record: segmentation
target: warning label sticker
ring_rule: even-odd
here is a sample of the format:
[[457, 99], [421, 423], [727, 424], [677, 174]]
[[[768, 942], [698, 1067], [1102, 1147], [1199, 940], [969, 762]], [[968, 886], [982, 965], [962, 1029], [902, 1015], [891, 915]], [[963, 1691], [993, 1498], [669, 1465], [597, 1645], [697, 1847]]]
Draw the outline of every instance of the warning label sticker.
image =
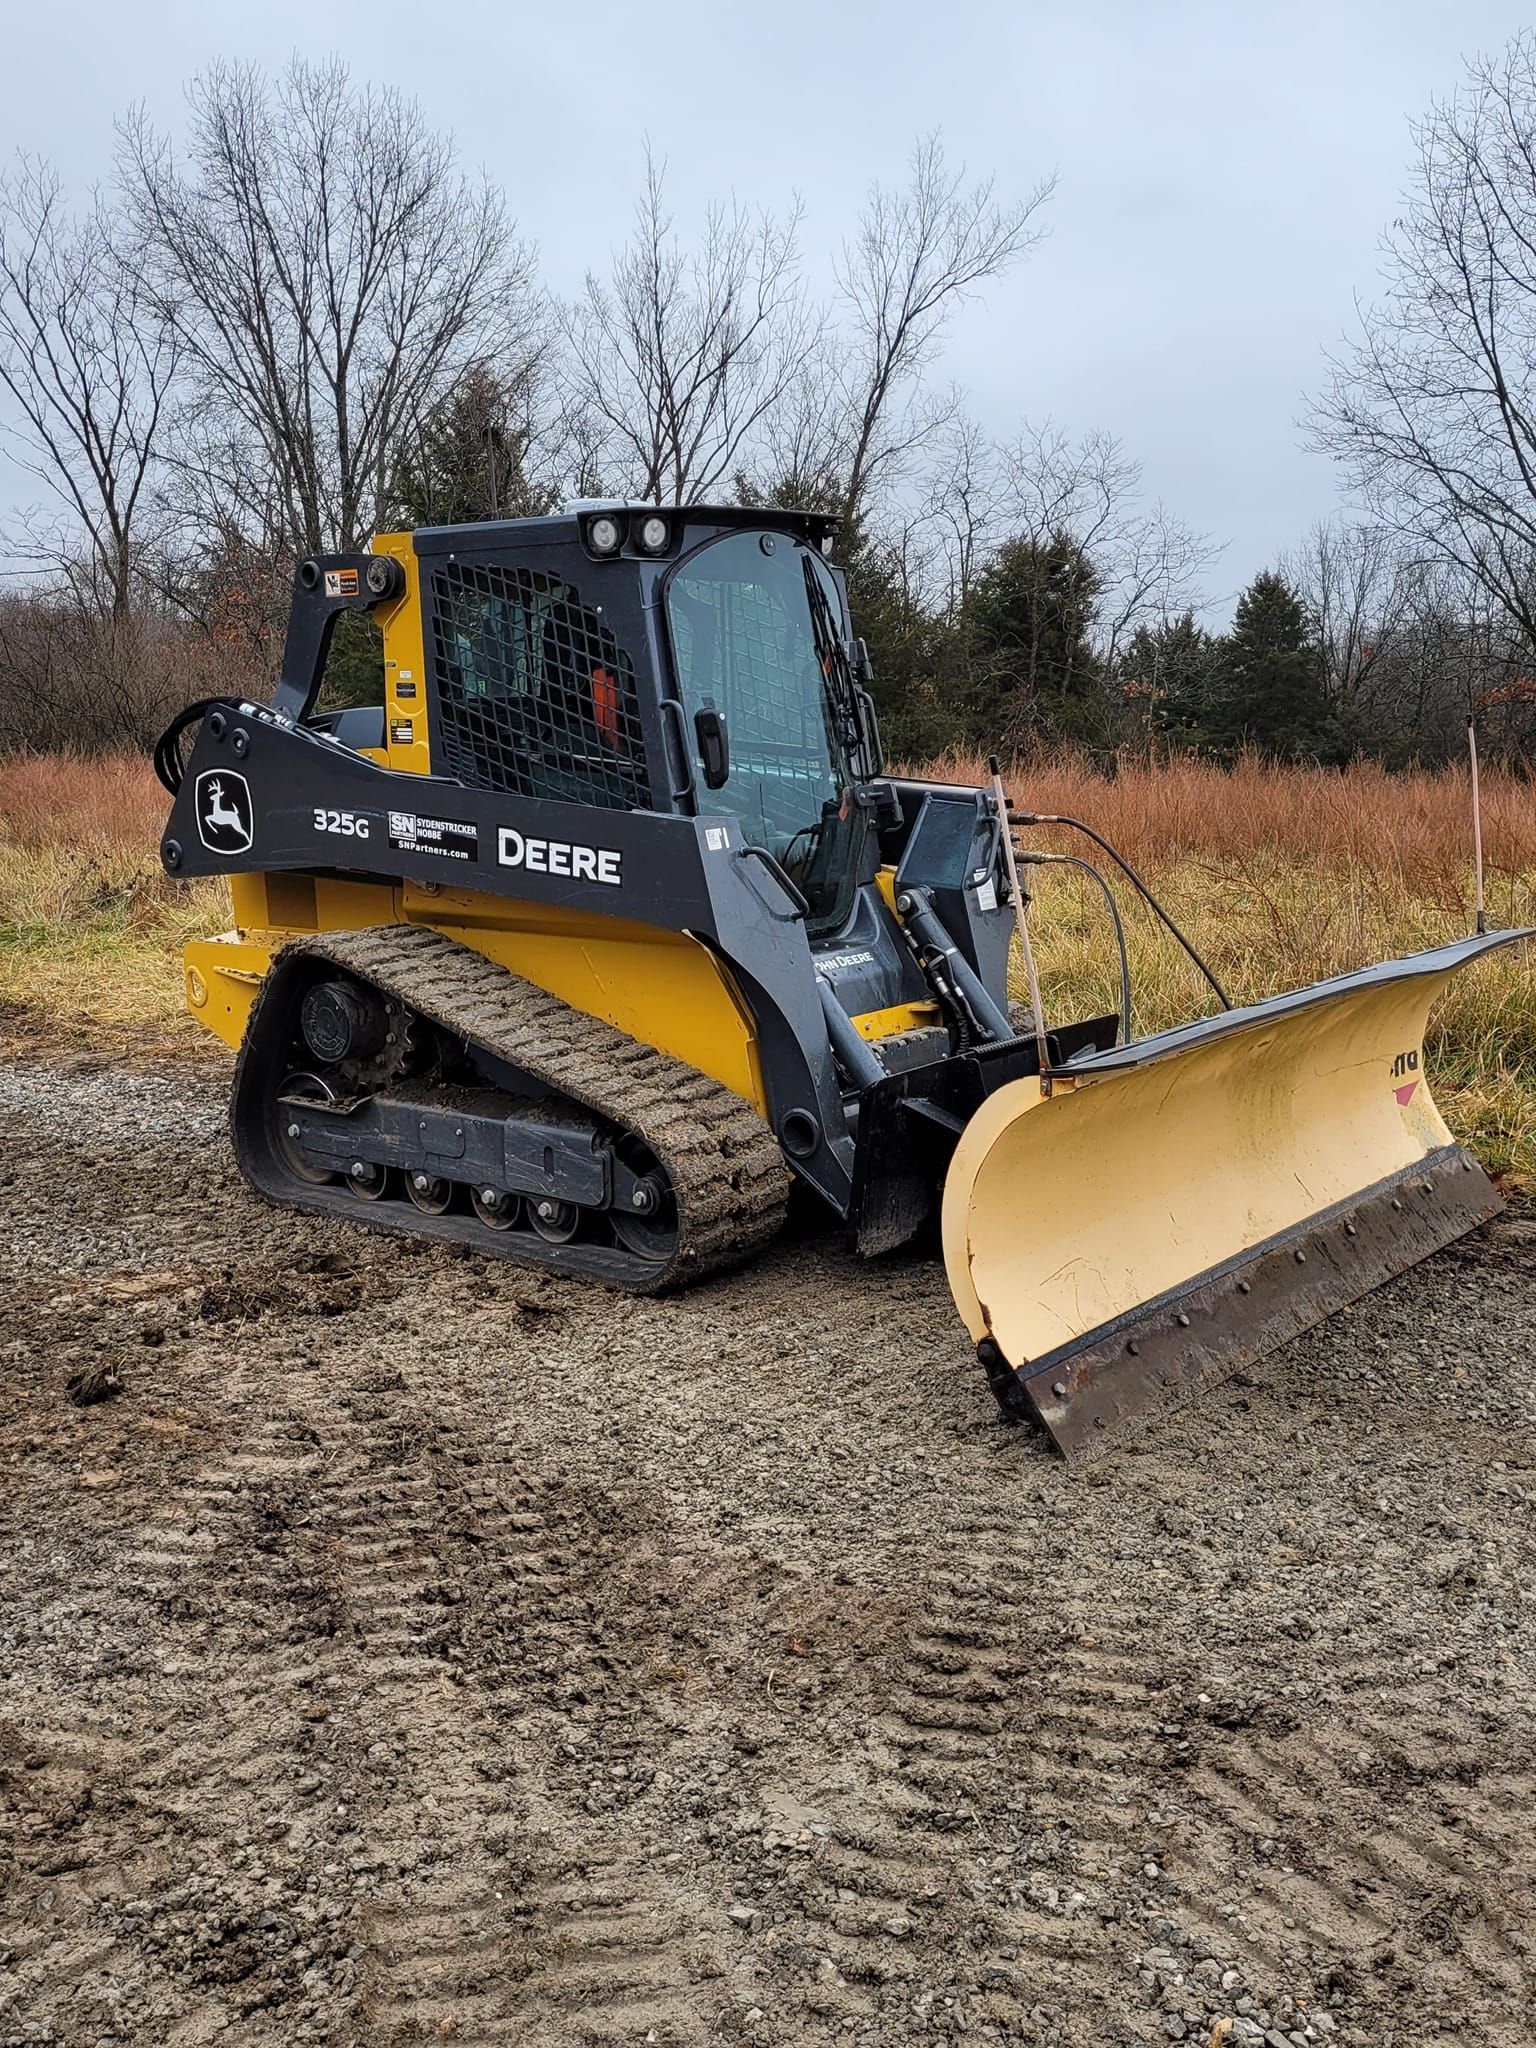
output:
[[390, 810], [388, 821], [390, 845], [397, 850], [429, 854], [452, 860], [470, 862], [478, 858], [478, 828], [472, 823]]
[[324, 591], [327, 599], [338, 599], [357, 596], [359, 588], [358, 571], [354, 568], [324, 571]]

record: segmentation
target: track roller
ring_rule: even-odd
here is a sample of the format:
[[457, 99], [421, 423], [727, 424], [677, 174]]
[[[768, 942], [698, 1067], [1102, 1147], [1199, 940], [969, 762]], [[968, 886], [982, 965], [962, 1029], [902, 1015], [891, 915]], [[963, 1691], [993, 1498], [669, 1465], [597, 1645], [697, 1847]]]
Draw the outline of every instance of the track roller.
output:
[[514, 1229], [522, 1219], [522, 1199], [506, 1190], [489, 1187], [471, 1189], [470, 1198], [471, 1206], [475, 1214], [488, 1228], [499, 1232]]

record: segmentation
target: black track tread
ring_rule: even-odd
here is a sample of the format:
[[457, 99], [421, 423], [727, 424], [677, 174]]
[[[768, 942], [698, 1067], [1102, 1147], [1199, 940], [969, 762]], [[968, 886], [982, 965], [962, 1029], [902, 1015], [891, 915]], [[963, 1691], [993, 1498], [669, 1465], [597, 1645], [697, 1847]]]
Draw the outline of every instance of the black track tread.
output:
[[[715, 1080], [579, 1009], [430, 927], [390, 925], [295, 939], [274, 956], [273, 966], [298, 954], [331, 962], [408, 1003], [446, 1031], [538, 1077], [563, 1095], [644, 1138], [666, 1171], [677, 1202], [680, 1235], [674, 1256], [666, 1263], [633, 1258], [633, 1278], [604, 1273], [604, 1282], [642, 1293], [687, 1285], [751, 1258], [782, 1228], [790, 1180], [778, 1143], [757, 1110]], [[499, 1238], [484, 1247], [516, 1261], [517, 1249]], [[259, 999], [246, 1035], [259, 1028]], [[382, 1215], [357, 1220], [383, 1223]]]

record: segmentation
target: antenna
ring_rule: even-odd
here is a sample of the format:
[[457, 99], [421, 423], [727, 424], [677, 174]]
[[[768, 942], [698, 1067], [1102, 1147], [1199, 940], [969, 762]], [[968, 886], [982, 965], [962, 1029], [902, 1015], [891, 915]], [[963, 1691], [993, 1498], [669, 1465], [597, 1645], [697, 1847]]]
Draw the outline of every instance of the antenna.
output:
[[486, 422], [485, 437], [486, 452], [489, 470], [491, 513], [493, 519], [500, 519], [500, 509], [496, 457], [494, 421], [489, 415]]
[[1475, 724], [1475, 719], [1469, 714], [1468, 733], [1474, 849], [1476, 934], [1481, 935], [1487, 931], [1484, 889], [1484, 874], [1478, 757]]

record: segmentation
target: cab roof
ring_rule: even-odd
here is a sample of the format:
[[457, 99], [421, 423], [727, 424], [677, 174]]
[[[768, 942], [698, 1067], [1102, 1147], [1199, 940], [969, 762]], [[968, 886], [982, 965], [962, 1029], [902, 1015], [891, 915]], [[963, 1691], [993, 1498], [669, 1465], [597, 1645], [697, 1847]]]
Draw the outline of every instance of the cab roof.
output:
[[605, 501], [579, 504], [557, 514], [416, 528], [411, 537], [417, 555], [461, 551], [487, 552], [547, 545], [581, 543], [583, 525], [598, 515], [616, 516], [627, 528], [638, 518], [655, 514], [680, 524], [683, 534], [694, 540], [709, 532], [767, 529], [790, 534], [819, 548], [840, 524], [836, 514], [766, 507], [693, 505], [677, 506]]

